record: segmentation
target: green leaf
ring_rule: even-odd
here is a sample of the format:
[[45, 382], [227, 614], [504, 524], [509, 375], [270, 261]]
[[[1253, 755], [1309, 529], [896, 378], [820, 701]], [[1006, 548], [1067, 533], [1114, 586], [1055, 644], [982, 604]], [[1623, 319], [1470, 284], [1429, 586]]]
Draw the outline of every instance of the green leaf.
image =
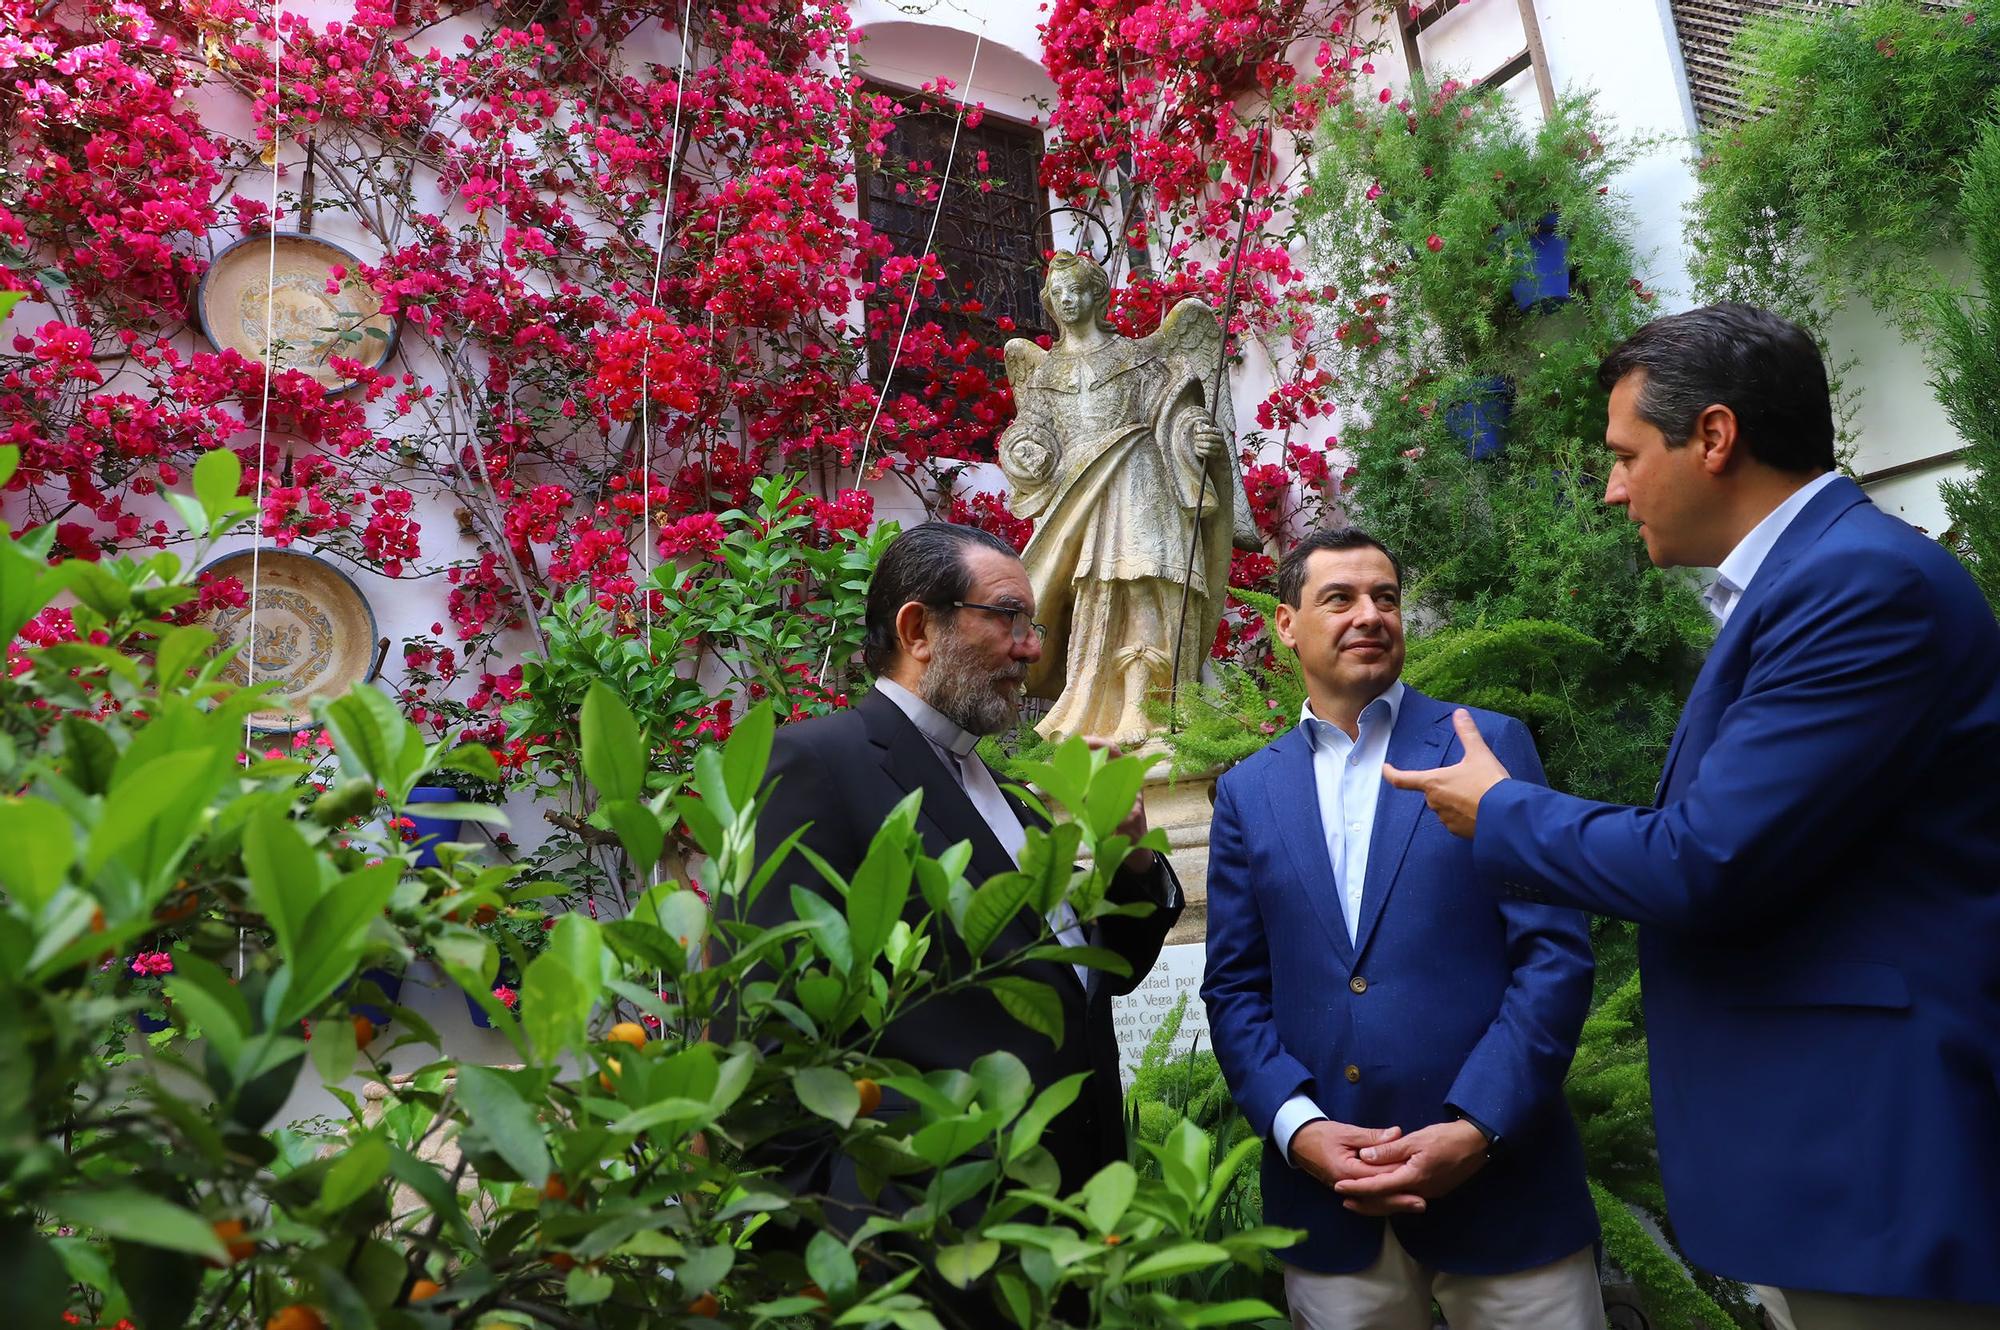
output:
[[84, 860], [85, 877], [94, 878], [107, 863], [137, 843], [142, 852], [133, 872], [145, 875], [163, 868], [175, 850], [187, 839], [214, 783], [207, 778], [214, 755], [207, 750], [177, 752], [148, 761], [128, 774], [122, 761], [114, 787], [92, 832]]
[[792, 1084], [799, 1102], [810, 1111], [837, 1124], [844, 1129], [851, 1126], [860, 1108], [860, 1095], [853, 1081], [846, 1073], [832, 1067], [818, 1066], [802, 1068], [792, 1074]]
[[843, 972], [854, 972], [857, 962], [845, 917], [825, 899], [806, 887], [794, 885], [791, 892], [796, 917], [811, 926], [811, 934], [818, 951]]
[[[13, 445], [0, 446], [0, 487], [4, 487], [14, 474], [18, 466], [20, 451], [18, 447]], [[0, 319], [4, 319], [6, 315], [25, 293], [16, 291], [12, 292], [0, 293]]]
[[873, 964], [902, 914], [910, 894], [913, 855], [906, 839], [891, 839], [885, 826], [872, 842], [866, 857], [850, 879], [846, 908], [851, 953], [863, 966]]
[[1107, 762], [1090, 782], [1081, 817], [1089, 826], [1095, 839], [1111, 835], [1131, 811], [1145, 780], [1148, 761], [1137, 757], [1122, 757]]
[[993, 1266], [1001, 1251], [1001, 1245], [997, 1240], [985, 1239], [969, 1241], [940, 1249], [936, 1254], [936, 1265], [939, 1272], [954, 1288], [968, 1288]]
[[658, 862], [665, 846], [665, 830], [658, 815], [643, 803], [635, 800], [615, 799], [602, 802], [597, 810], [615, 833], [634, 867], [642, 873]]
[[5, 1289], [9, 1318], [25, 1326], [58, 1326], [69, 1301], [69, 1273], [62, 1256], [25, 1218], [0, 1220], [0, 1287]]
[[197, 462], [193, 471], [193, 490], [212, 523], [230, 514], [238, 505], [242, 470], [240, 460], [230, 448], [217, 447], [204, 454]]
[[1047, 1126], [1077, 1099], [1090, 1072], [1078, 1072], [1065, 1077], [1042, 1091], [1016, 1124], [1009, 1138], [1007, 1158], [1011, 1161], [1019, 1158], [1038, 1145]]
[[345, 1147], [322, 1178], [319, 1206], [321, 1213], [330, 1216], [339, 1214], [361, 1198], [377, 1190], [390, 1168], [391, 1152], [386, 1142], [377, 1136], [370, 1135]]
[[933, 1167], [940, 1169], [991, 1139], [1002, 1118], [1001, 1113], [988, 1111], [931, 1122], [918, 1130], [910, 1139], [910, 1146], [917, 1156]]
[[594, 1306], [607, 1300], [613, 1291], [615, 1285], [611, 1275], [589, 1266], [577, 1266], [569, 1271], [565, 1278], [564, 1287], [566, 1302], [573, 1307]]
[[675, 1272], [675, 1282], [680, 1293], [691, 1299], [711, 1290], [726, 1278], [733, 1266], [736, 1254], [734, 1248], [726, 1245], [695, 1249]]
[[164, 985], [168, 996], [214, 1045], [224, 1061], [233, 1064], [251, 1027], [251, 1011], [239, 986], [219, 967], [180, 944], [173, 949], [174, 970]]
[[645, 742], [638, 725], [617, 693], [600, 679], [592, 680], [580, 712], [582, 759], [586, 775], [603, 800], [636, 800], [643, 795], [646, 756]]
[[1026, 1104], [1034, 1089], [1031, 1076], [1019, 1058], [1009, 1052], [997, 1051], [980, 1056], [972, 1065], [970, 1074], [978, 1086], [978, 1099], [983, 1108], [1000, 1112], [1009, 1120]]
[[511, 1077], [500, 1071], [461, 1063], [458, 1074], [458, 1093], [480, 1138], [528, 1183], [539, 1188], [545, 1183], [553, 1164], [533, 1107], [522, 1096]]
[[1125, 1283], [1134, 1283], [1186, 1274], [1229, 1262], [1232, 1258], [1226, 1249], [1211, 1243], [1191, 1242], [1176, 1245], [1142, 1258], [1125, 1271], [1123, 1278]]
[[749, 806], [756, 796], [766, 774], [775, 728], [774, 710], [768, 702], [754, 707], [735, 725], [723, 747], [723, 767], [724, 783], [732, 808], [740, 810]]
[[1028, 899], [1034, 885], [1034, 880], [1021, 872], [1008, 872], [994, 877], [976, 890], [962, 926], [963, 939], [970, 954], [976, 958], [984, 955], [1008, 924], [1018, 915]]
[[184, 686], [186, 673], [198, 666], [210, 654], [217, 636], [207, 628], [191, 624], [172, 629], [161, 639], [156, 655], [156, 674], [162, 690], [173, 690]]
[[0, 798], [0, 844], [7, 848], [0, 855], [0, 884], [32, 914], [38, 913], [60, 888], [76, 856], [75, 835], [69, 818], [58, 806], [33, 798]]
[[1105, 948], [1085, 946], [1043, 945], [1026, 952], [1026, 959], [1053, 961], [1068, 965], [1081, 965], [1123, 977], [1131, 976], [1131, 963], [1121, 954]]
[[221, 1263], [227, 1261], [227, 1253], [206, 1219], [183, 1207], [134, 1187], [62, 1194], [44, 1203], [49, 1210], [71, 1225], [92, 1228], [108, 1237], [162, 1249], [192, 1254]]
[[1137, 1190], [1137, 1173], [1130, 1164], [1121, 1159], [1104, 1166], [1082, 1188], [1085, 1210], [1093, 1227], [1101, 1234], [1111, 1234], [1124, 1217]]
[[1002, 976], [988, 981], [985, 985], [1008, 1014], [1030, 1029], [1045, 1036], [1058, 1046], [1062, 1043], [1064, 1024], [1062, 1001], [1058, 993], [1046, 983], [1013, 976]]
[[852, 1254], [841, 1240], [828, 1232], [822, 1231], [815, 1234], [809, 1243], [805, 1258], [807, 1269], [812, 1279], [831, 1300], [838, 1302], [847, 1300], [853, 1295], [858, 1281], [856, 1264]]
[[341, 767], [349, 777], [365, 777], [399, 803], [405, 797], [423, 757], [422, 738], [382, 690], [364, 682], [332, 702], [314, 701], [314, 712], [332, 729]]
[[292, 973], [292, 986], [280, 1008], [279, 1024], [284, 1025], [315, 1010], [340, 984], [351, 978], [366, 948], [371, 925], [382, 914], [403, 872], [400, 862], [392, 861], [351, 872], [337, 881], [308, 909], [293, 946], [281, 946], [280, 951]]
[[1203, 1330], [1207, 1327], [1274, 1321], [1283, 1323], [1284, 1315], [1268, 1303], [1257, 1299], [1238, 1299], [1220, 1303], [1176, 1302], [1172, 1310], [1173, 1317], [1182, 1325], [1194, 1330]]

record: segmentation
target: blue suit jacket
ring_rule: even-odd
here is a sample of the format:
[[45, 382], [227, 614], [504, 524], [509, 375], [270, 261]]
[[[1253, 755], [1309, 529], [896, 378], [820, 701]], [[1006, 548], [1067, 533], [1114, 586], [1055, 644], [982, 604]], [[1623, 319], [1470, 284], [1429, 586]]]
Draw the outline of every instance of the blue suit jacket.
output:
[[1594, 804], [1511, 780], [1484, 797], [1475, 840], [1478, 861], [1511, 889], [1638, 921], [1661, 1167], [1676, 1233], [1697, 1264], [1740, 1280], [1853, 1294], [2000, 1303], [2000, 691], [2000, 629], [1963, 568], [1946, 552], [1839, 479], [1815, 497], [1782, 534], [1720, 634], [1686, 705], [1654, 809]]
[[[1355, 943], [1350, 944], [1319, 814], [1309, 738], [1302, 729], [1289, 733], [1223, 776], [1217, 786], [1208, 872], [1207, 1003], [1213, 1045], [1235, 1099], [1266, 1144], [1262, 1167], [1264, 1215], [1268, 1223], [1304, 1228], [1309, 1236], [1283, 1258], [1307, 1270], [1344, 1273], [1366, 1267], [1380, 1255], [1384, 1221], [1348, 1212], [1334, 1192], [1292, 1166], [1269, 1143], [1275, 1113], [1292, 1094], [1306, 1092], [1335, 1121], [1411, 1131], [1466, 1113], [1503, 1138], [1486, 1167], [1421, 1215], [1393, 1220], [1402, 1245], [1427, 1265], [1457, 1273], [1502, 1274], [1542, 1265], [1591, 1244], [1598, 1234], [1579, 1143], [1561, 1091], [1589, 1000], [1593, 964], [1583, 916], [1575, 911], [1497, 897], [1474, 869], [1470, 844], [1451, 836], [1417, 794], [1381, 787]], [[1407, 689], [1387, 751], [1390, 764], [1422, 770], [1458, 760], [1460, 749], [1448, 706]], [[1476, 711], [1481, 732], [1514, 770], [1541, 777], [1535, 745], [1518, 719]]]

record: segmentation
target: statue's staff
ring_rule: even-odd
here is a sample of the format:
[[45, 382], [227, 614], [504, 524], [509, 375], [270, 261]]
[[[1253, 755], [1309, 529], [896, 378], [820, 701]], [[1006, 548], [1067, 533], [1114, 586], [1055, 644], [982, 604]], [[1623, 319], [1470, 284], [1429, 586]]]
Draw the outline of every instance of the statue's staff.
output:
[[[1219, 401], [1227, 365], [1229, 332], [1236, 304], [1238, 281], [1252, 193], [1268, 135], [1268, 124], [1261, 125], [1254, 145], [1249, 174], [1239, 206], [1238, 227], [1226, 289], [1224, 310], [1221, 322], [1222, 338], [1208, 400], [1210, 414], [1214, 416], [1214, 404]], [[1200, 538], [1202, 513], [1207, 491], [1209, 468], [1205, 461], [1201, 468], [1174, 643], [1172, 671], [1169, 699], [1169, 733], [1177, 733], [1177, 707], [1181, 665], [1193, 569]]]

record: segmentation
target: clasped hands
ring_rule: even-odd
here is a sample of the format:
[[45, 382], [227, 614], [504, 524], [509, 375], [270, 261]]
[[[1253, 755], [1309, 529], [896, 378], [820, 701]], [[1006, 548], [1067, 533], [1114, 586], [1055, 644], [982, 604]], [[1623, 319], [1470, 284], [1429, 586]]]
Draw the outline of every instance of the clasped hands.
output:
[[1399, 1127], [1365, 1128], [1319, 1118], [1300, 1127], [1289, 1141], [1294, 1164], [1341, 1196], [1345, 1208], [1361, 1214], [1383, 1217], [1424, 1212], [1429, 1202], [1450, 1193], [1476, 1173], [1485, 1163], [1488, 1145], [1485, 1135], [1468, 1121], [1452, 1119], [1404, 1135]]

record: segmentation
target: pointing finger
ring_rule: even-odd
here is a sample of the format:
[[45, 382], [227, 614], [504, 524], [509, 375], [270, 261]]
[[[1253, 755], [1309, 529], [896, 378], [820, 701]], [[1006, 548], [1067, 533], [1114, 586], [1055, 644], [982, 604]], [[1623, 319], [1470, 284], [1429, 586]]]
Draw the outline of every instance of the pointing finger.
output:
[[1382, 768], [1383, 778], [1396, 789], [1427, 791], [1432, 779], [1432, 773], [1404, 771], [1385, 762]]

